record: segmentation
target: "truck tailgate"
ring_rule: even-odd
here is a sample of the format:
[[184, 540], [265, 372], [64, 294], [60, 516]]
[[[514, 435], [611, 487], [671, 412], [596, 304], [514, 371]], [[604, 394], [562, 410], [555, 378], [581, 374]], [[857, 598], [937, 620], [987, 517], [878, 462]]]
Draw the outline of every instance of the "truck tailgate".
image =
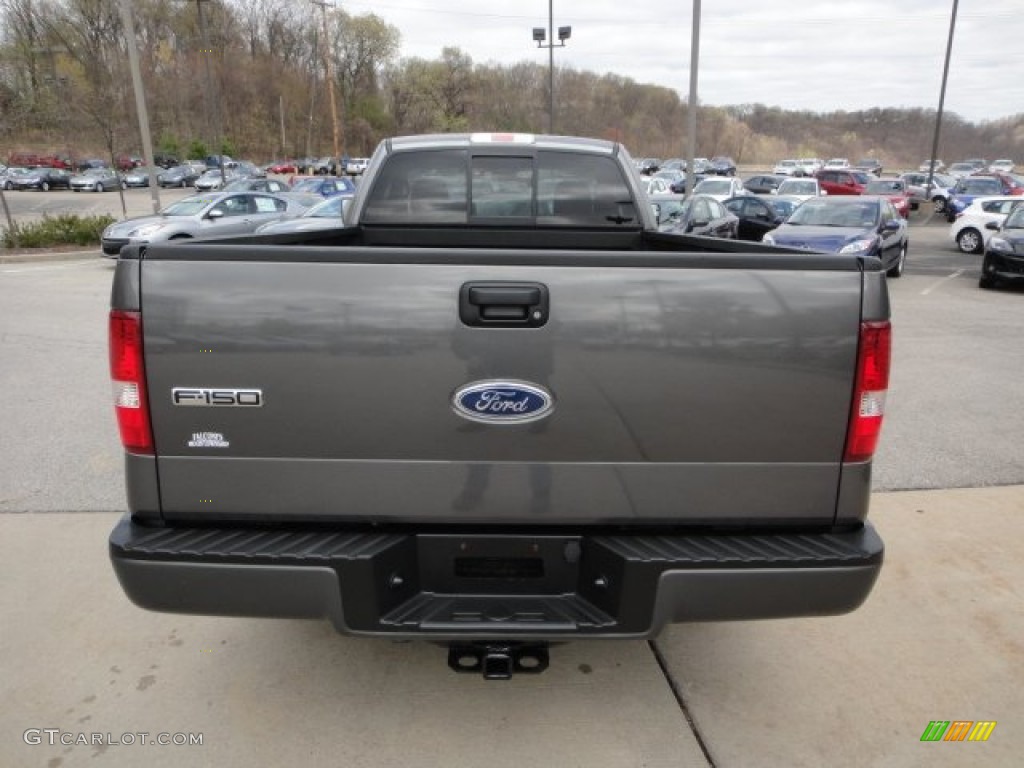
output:
[[[489, 251], [483, 254], [457, 250], [176, 245], [150, 248], [141, 264], [146, 369], [163, 516], [174, 519], [550, 524], [599, 523], [700, 524], [827, 524], [833, 521], [856, 362], [863, 276], [856, 259], [830, 256]], [[549, 314], [541, 327], [469, 327], [459, 318], [459, 292], [465, 284], [543, 285], [549, 294]], [[453, 408], [453, 393], [468, 383], [490, 380], [528, 382], [552, 394], [551, 415], [525, 424], [486, 424], [466, 419]]]

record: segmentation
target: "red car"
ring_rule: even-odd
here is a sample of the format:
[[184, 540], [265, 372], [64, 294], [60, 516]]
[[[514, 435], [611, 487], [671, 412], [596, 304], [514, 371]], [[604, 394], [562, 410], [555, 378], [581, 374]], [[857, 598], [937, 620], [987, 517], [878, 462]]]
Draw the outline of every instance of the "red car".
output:
[[268, 173], [281, 174], [294, 174], [298, 172], [297, 164], [293, 161], [283, 161], [269, 165], [267, 169]]
[[867, 183], [875, 178], [872, 174], [852, 169], [823, 169], [814, 174], [823, 190], [829, 195], [857, 195], [862, 194]]
[[890, 200], [897, 211], [904, 219], [908, 218], [912, 207], [907, 182], [902, 178], [878, 178], [868, 182], [861, 194], [866, 195], [876, 195], [885, 197]]

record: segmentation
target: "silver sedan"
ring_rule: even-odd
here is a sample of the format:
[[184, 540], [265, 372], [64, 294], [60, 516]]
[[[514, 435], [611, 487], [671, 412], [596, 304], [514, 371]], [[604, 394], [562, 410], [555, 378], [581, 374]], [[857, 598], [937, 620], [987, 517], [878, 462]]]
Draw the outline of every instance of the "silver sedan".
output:
[[309, 207], [296, 198], [256, 192], [238, 192], [190, 196], [172, 204], [158, 214], [131, 218], [111, 225], [102, 233], [102, 248], [105, 255], [116, 258], [123, 246], [192, 238], [216, 238], [250, 234], [263, 224], [301, 214]]

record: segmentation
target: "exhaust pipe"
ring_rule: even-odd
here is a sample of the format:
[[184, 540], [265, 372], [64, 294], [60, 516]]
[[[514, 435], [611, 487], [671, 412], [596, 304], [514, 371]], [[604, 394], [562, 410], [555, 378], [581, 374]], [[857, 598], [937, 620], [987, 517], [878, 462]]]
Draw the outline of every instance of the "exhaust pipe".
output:
[[549, 664], [548, 647], [540, 644], [484, 643], [485, 644], [453, 645], [449, 646], [448, 665], [454, 672], [474, 674], [482, 673], [485, 680], [508, 680], [515, 674], [538, 674], [546, 670]]

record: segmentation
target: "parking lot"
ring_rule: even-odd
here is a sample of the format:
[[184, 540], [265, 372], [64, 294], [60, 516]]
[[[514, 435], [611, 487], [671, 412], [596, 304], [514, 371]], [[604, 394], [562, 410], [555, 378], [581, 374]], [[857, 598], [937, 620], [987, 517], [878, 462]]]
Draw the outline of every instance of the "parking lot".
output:
[[[857, 613], [837, 618], [673, 626], [655, 641], [576, 643], [554, 647], [548, 672], [492, 683], [448, 671], [443, 650], [429, 644], [338, 637], [327, 623], [152, 615], [132, 606], [121, 593], [107, 561], [106, 538], [124, 503], [121, 452], [110, 406], [105, 333], [112, 264], [93, 252], [0, 264], [0, 416], [5, 438], [0, 445], [0, 607], [3, 613], [0, 766], [138, 765], [547, 766], [1017, 766], [1024, 751], [1024, 630], [1019, 549], [1024, 536], [1024, 358], [1018, 336], [1024, 320], [1024, 295], [977, 289], [979, 258], [961, 254], [947, 237], [948, 225], [922, 211], [912, 215], [910, 256], [905, 277], [891, 282], [895, 363], [881, 448], [875, 464], [872, 516], [887, 544], [886, 563], [872, 597]], [[119, 213], [119, 195], [52, 192], [7, 195], [25, 218], [62, 210]], [[935, 721], [996, 721], [985, 743], [921, 742], [922, 733]], [[132, 214], [152, 211], [147, 189], [126, 192]], [[182, 191], [161, 192], [165, 205]], [[173, 743], [149, 745], [162, 733]]]

